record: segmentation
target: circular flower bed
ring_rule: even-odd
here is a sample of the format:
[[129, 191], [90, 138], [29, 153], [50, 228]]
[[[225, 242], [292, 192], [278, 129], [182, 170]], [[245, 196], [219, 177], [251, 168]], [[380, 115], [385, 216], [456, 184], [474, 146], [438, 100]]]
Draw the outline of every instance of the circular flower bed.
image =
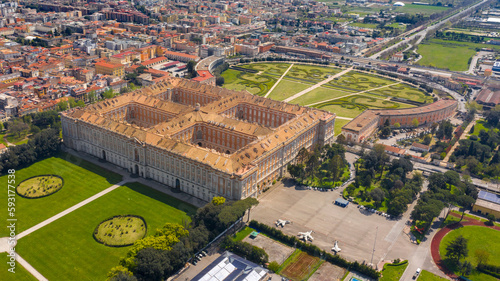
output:
[[93, 236], [96, 241], [107, 246], [118, 247], [133, 245], [135, 241], [143, 238], [147, 232], [147, 226], [145, 221], [142, 217], [133, 215], [119, 215], [105, 220], [98, 225], [95, 230]]
[[39, 198], [48, 196], [58, 191], [62, 188], [64, 184], [64, 180], [60, 176], [54, 175], [39, 175], [27, 179], [23, 181], [17, 186], [16, 191], [21, 197], [33, 199], [35, 198]]

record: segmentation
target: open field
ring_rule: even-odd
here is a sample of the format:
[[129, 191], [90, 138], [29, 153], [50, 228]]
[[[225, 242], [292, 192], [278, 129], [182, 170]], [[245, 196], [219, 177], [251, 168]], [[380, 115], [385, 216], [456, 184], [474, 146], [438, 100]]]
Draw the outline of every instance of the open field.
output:
[[408, 262], [405, 263], [400, 265], [393, 266], [395, 265], [389, 264], [385, 264], [382, 271], [382, 277], [378, 280], [383, 281], [399, 281], [404, 272], [408, 266]]
[[419, 280], [428, 281], [446, 281], [447, 279], [440, 277], [426, 270], [422, 270], [421, 274], [420, 275]]
[[437, 6], [416, 5], [414, 4], [405, 3], [405, 7], [394, 7], [394, 11], [397, 12], [411, 14], [421, 14], [428, 15], [441, 12], [450, 9], [449, 7]]
[[390, 27], [397, 28], [403, 30], [403, 31], [406, 30], [406, 26], [405, 24], [401, 24], [396, 22], [388, 25], [385, 26]]
[[18, 253], [43, 275], [50, 280], [104, 280], [108, 271], [113, 267], [118, 265], [119, 259], [125, 255], [130, 247], [108, 247], [95, 241], [92, 234], [96, 226], [104, 220], [116, 215], [127, 214], [141, 215], [148, 225], [148, 234], [150, 235], [167, 222], [177, 223], [181, 224], [185, 221], [189, 221], [188, 215], [194, 214], [195, 207], [160, 192], [138, 183], [128, 183], [95, 200], [25, 237], [19, 240], [17, 247]]
[[283, 78], [280, 82], [269, 95], [268, 98], [270, 98], [276, 100], [283, 100], [312, 86], [310, 84], [301, 83], [297, 82], [293, 82], [289, 80]]
[[7, 258], [7, 253], [2, 253], [1, 256], [2, 256], [0, 260], [0, 281], [34, 281], [38, 280], [23, 267], [17, 262], [16, 261], [15, 269], [15, 273], [8, 272], [8, 269], [11, 267], [6, 263], [10, 261], [8, 256]]
[[500, 46], [480, 44], [467, 42], [462, 42], [437, 39], [432, 39], [432, 40], [419, 44], [417, 52], [423, 56], [421, 60], [417, 61], [419, 65], [432, 66], [440, 68], [447, 68], [453, 71], [463, 71], [468, 70], [468, 60], [476, 53], [476, 49], [485, 47], [494, 49], [500, 52]]
[[284, 269], [280, 271], [280, 274], [295, 281], [305, 280], [309, 276], [321, 265], [323, 261], [316, 257], [311, 256], [304, 252], [302, 252], [296, 256], [294, 260], [289, 263]]
[[[27, 229], [86, 199], [111, 186], [121, 180], [121, 176], [97, 166], [88, 162], [65, 153], [60, 153], [58, 156], [49, 158], [35, 163], [26, 168], [21, 169], [16, 171], [16, 183], [19, 183], [25, 179], [35, 176], [45, 174], [54, 174], [60, 176], [64, 179], [64, 185], [62, 189], [55, 193], [46, 197], [35, 199], [27, 199], [20, 196], [16, 197], [16, 218], [18, 219], [17, 226], [18, 233]], [[3, 227], [0, 231], [0, 237], [7, 236], [7, 229]], [[7, 203], [7, 191], [0, 195], [0, 199]], [[7, 182], [7, 176], [2, 176], [0, 181]]]
[[[450, 242], [460, 235], [469, 240], [468, 241], [468, 257], [464, 259], [468, 261], [475, 267], [477, 265], [477, 261], [475, 257], [475, 251], [479, 249], [482, 250], [486, 250], [490, 255], [488, 260], [488, 264], [500, 266], [500, 231], [480, 226], [466, 226], [454, 230], [448, 233], [442, 240], [439, 246], [439, 251], [443, 261], [450, 270], [457, 271], [456, 268], [445, 259], [446, 247]], [[496, 280], [496, 278], [486, 274], [478, 272], [477, 270], [473, 270], [471, 275], [468, 278], [475, 281], [483, 281]]]
[[249, 227], [246, 227], [240, 231], [233, 236], [233, 240], [236, 241], [240, 241], [247, 237], [247, 236], [255, 230]]
[[306, 105], [335, 98], [336, 98], [344, 96], [351, 94], [350, 92], [346, 92], [324, 87], [319, 87], [291, 101], [291, 103], [297, 103], [301, 105]]
[[357, 23], [348, 24], [351, 26], [363, 28], [376, 29], [378, 25], [376, 24], [371, 23], [367, 23], [355, 22]]
[[290, 70], [285, 77], [290, 79], [294, 79], [311, 83], [316, 83], [322, 81], [326, 79], [330, 76], [342, 71], [338, 68], [324, 67], [312, 65], [305, 65], [295, 64]]
[[[290, 247], [272, 239], [260, 233], [256, 238], [246, 237], [243, 241], [248, 243], [254, 246], [264, 249], [269, 256], [269, 261], [275, 261], [279, 264], [283, 264], [291, 255], [295, 250], [294, 248]], [[282, 266], [283, 269], [286, 266]]]

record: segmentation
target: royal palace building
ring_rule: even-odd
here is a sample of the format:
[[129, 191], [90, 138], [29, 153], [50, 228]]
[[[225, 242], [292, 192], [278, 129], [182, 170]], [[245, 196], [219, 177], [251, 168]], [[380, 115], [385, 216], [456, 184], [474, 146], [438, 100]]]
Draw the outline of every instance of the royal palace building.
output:
[[72, 109], [62, 113], [63, 141], [67, 147], [90, 154], [121, 167], [136, 175], [154, 180], [207, 201], [216, 196], [237, 200], [252, 196], [256, 197], [266, 187], [285, 173], [287, 164], [294, 160], [301, 147], [311, 148], [316, 145], [322, 145], [333, 142], [335, 115], [325, 111], [290, 104], [252, 95], [247, 92], [238, 92], [179, 78], [171, 78], [158, 84], [84, 107]]

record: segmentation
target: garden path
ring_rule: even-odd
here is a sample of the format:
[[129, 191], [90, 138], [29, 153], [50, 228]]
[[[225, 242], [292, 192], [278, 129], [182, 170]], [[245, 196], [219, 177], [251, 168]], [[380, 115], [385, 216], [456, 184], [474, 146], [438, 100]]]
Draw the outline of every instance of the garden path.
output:
[[338, 73], [334, 75], [333, 75], [326, 79], [302, 91], [284, 100], [284, 102], [290, 102], [290, 101], [299, 97], [327, 83], [328, 83], [334, 79], [341, 76], [350, 71], [354, 68], [352, 67], [349, 68]]
[[356, 95], [362, 94], [363, 93], [372, 91], [395, 85], [400, 84], [400, 82], [395, 83], [391, 84], [376, 88], [371, 89], [358, 92], [343, 96], [331, 99], [318, 102], [306, 105], [307, 106], [311, 106], [319, 104], [326, 102], [335, 100], [351, 96]]
[[453, 146], [450, 150], [445, 157], [442, 162], [444, 163], [448, 163], [450, 157], [454, 152], [456, 148], [460, 145], [460, 143], [459, 141], [464, 139], [468, 137], [469, 136], [469, 132], [471, 129], [476, 123], [476, 121], [480, 118], [476, 116], [472, 122], [470, 122], [468, 126], [467, 126], [459, 139]]
[[278, 80], [266, 94], [267, 95], [263, 96], [267, 98], [269, 95], [274, 89], [281, 81], [286, 75], [291, 68], [292, 68], [294, 64], [292, 63], [289, 67]]
[[38, 280], [41, 281], [48, 281], [48, 279], [46, 278], [40, 273], [32, 266], [25, 260], [20, 256], [21, 255], [16, 254], [16, 259], [18, 263], [22, 266]]

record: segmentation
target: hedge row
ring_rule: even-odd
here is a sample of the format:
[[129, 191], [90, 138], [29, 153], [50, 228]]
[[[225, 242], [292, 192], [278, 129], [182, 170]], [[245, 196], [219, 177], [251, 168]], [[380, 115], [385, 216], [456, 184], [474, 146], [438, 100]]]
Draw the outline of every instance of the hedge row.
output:
[[313, 256], [317, 257], [321, 256], [325, 257], [325, 260], [335, 265], [348, 269], [352, 271], [356, 271], [369, 277], [374, 279], [378, 279], [381, 274], [374, 269], [364, 264], [361, 264], [356, 261], [351, 263], [338, 255], [334, 255], [323, 250], [312, 244], [303, 242], [294, 236], [289, 236], [285, 234], [280, 230], [277, 229], [258, 222], [254, 220], [252, 220], [249, 225], [253, 228], [258, 230], [264, 233], [272, 238], [290, 246], [297, 246], [303, 251]]
[[221, 247], [247, 259], [257, 264], [262, 265], [266, 264], [269, 260], [269, 257], [265, 250], [256, 246], [254, 246], [246, 242], [239, 241], [235, 241], [228, 236], [226, 236], [221, 244]]
[[489, 265], [485, 264], [478, 264], [477, 269], [479, 271], [492, 276], [500, 279], [500, 266]]

